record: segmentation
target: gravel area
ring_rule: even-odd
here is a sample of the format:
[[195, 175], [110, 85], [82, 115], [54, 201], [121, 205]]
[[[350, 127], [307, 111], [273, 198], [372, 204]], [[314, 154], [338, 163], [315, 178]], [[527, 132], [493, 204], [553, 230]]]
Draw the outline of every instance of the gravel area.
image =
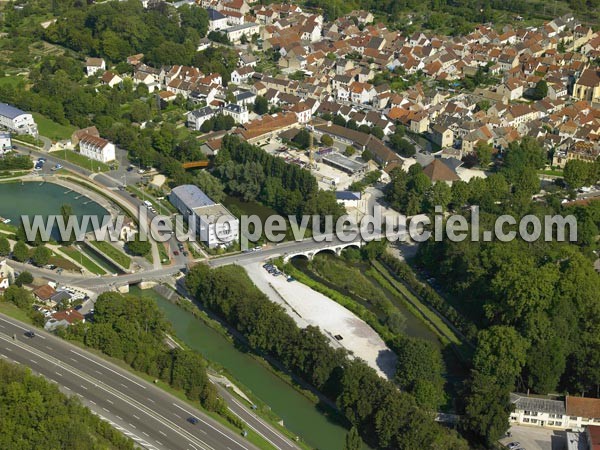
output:
[[[273, 301], [282, 305], [301, 328], [309, 325], [318, 326], [330, 339], [332, 346], [345, 348], [355, 356], [362, 359], [383, 377], [390, 378], [394, 375], [396, 363], [396, 355], [390, 350], [379, 336], [369, 325], [342, 306], [320, 293], [297, 281], [288, 282], [283, 276], [275, 277], [262, 268], [262, 263], [252, 263], [244, 266], [250, 277], [259, 289], [265, 293]], [[334, 338], [341, 336], [341, 340]]]

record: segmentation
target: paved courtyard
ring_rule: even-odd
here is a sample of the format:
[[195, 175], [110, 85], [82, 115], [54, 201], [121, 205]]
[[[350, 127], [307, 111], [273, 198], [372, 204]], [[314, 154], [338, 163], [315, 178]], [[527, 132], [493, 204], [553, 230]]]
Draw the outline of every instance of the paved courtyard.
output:
[[566, 450], [566, 432], [537, 427], [513, 426], [510, 429], [511, 437], [501, 439], [500, 442], [505, 445], [511, 442], [519, 442], [524, 450]]

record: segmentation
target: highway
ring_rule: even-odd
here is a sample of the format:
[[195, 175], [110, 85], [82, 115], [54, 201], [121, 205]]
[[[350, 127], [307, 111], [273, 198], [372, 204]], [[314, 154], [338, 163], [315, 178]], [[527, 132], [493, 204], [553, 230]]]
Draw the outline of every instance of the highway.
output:
[[[243, 437], [224, 427], [204, 413], [121, 368], [50, 334], [36, 330], [35, 338], [27, 338], [23, 332], [28, 329], [26, 324], [0, 314], [0, 357], [29, 367], [35, 372], [59, 384], [66, 393], [79, 396], [86, 406], [145, 448], [161, 450], [189, 449], [194, 450], [250, 450], [256, 448]], [[193, 415], [200, 421], [195, 426], [186, 420]]]

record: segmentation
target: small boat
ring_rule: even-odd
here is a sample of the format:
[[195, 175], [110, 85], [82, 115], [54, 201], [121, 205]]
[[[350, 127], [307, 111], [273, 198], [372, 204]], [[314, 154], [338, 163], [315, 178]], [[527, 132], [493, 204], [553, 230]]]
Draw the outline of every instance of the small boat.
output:
[[11, 220], [6, 218], [0, 217], [0, 222], [5, 223], [3, 224], [7, 224], [11, 222]]

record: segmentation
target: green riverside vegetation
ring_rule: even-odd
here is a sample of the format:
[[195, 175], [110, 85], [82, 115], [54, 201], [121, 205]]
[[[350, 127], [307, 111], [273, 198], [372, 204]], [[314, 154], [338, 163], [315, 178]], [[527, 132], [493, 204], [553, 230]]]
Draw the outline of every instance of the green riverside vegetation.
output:
[[[267, 354], [279, 360], [285, 367], [311, 384], [321, 392], [335, 402], [349, 423], [356, 426], [364, 440], [371, 445], [383, 448], [405, 449], [428, 448], [461, 450], [469, 447], [455, 432], [443, 428], [434, 422], [432, 413], [419, 406], [414, 396], [407, 392], [399, 391], [394, 384], [379, 377], [375, 371], [360, 360], [350, 359], [344, 350], [330, 347], [327, 339], [317, 327], [299, 328], [280, 306], [273, 303], [253, 285], [242, 267], [229, 266], [213, 269], [200, 263], [190, 270], [186, 279], [187, 288], [202, 303], [221, 316], [247, 339], [250, 346], [254, 351]], [[408, 387], [414, 380], [407, 378], [405, 382]]]
[[68, 397], [59, 391], [58, 387], [41, 377], [32, 375], [31, 370], [0, 360], [0, 448], [17, 450], [21, 449], [52, 448], [91, 450], [109, 449], [130, 450], [134, 449], [134, 443], [84, 407], [76, 397]]

